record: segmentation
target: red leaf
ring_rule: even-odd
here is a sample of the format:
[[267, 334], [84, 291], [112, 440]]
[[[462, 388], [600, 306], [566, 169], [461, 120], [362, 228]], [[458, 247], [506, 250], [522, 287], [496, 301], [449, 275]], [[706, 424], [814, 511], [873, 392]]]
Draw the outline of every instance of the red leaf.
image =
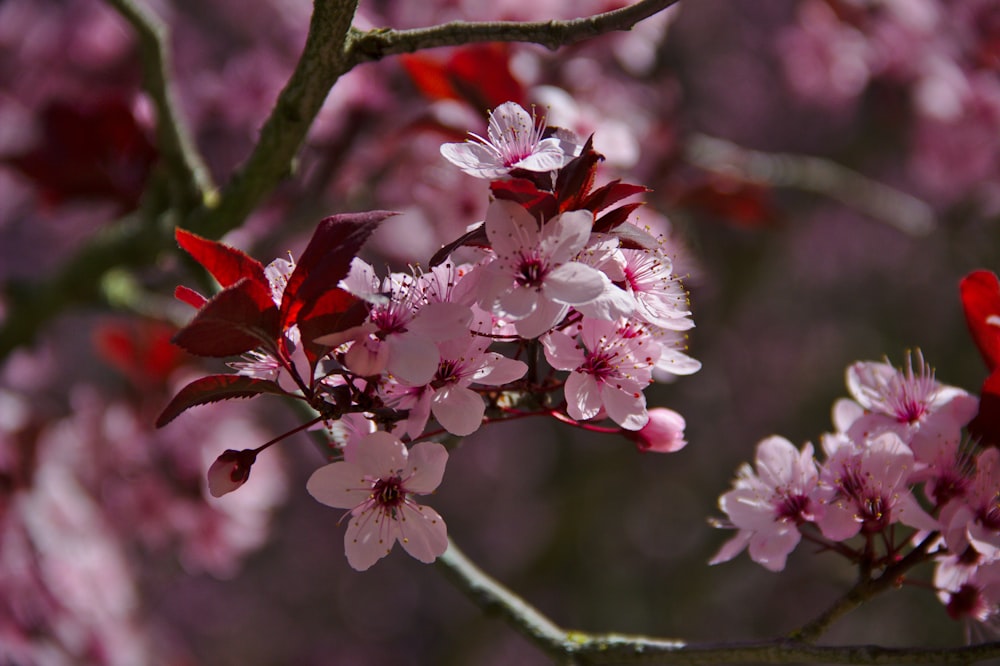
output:
[[97, 352], [104, 361], [128, 377], [138, 386], [165, 382], [168, 377], [185, 360], [185, 354], [169, 341], [177, 329], [158, 321], [136, 319], [127, 321], [114, 321], [101, 324], [94, 329], [93, 342]]
[[368, 313], [369, 308], [368, 304], [340, 288], [327, 290], [323, 295], [300, 311], [298, 319], [298, 325], [304, 350], [313, 370], [319, 361], [331, 347], [313, 342], [318, 338], [325, 335], [341, 332], [363, 323]]
[[198, 309], [204, 306], [209, 301], [206, 297], [199, 293], [185, 286], [177, 286], [175, 289], [174, 296], [179, 300]]
[[444, 262], [453, 251], [459, 247], [470, 246], [485, 248], [491, 246], [486, 233], [484, 224], [480, 224], [467, 232], [455, 240], [439, 249], [432, 257], [429, 262], [430, 266], [434, 267]]
[[245, 278], [223, 290], [205, 304], [190, 323], [174, 335], [173, 342], [191, 353], [199, 356], [220, 357], [236, 355], [261, 347], [269, 342], [275, 343], [280, 333], [278, 311], [268, 290], [255, 282]]
[[977, 414], [968, 426], [969, 433], [978, 439], [980, 444], [986, 446], [990, 445], [1000, 447], [1000, 370], [993, 372], [983, 385], [981, 390], [979, 410]]
[[175, 232], [176, 241], [185, 250], [215, 278], [222, 287], [228, 287], [243, 278], [248, 278], [264, 286], [270, 288], [262, 264], [238, 249], [197, 235], [179, 227]]
[[491, 192], [495, 198], [511, 201], [519, 204], [531, 213], [538, 220], [547, 220], [559, 214], [559, 205], [553, 193], [539, 189], [533, 181], [523, 178], [514, 178], [506, 180], [493, 181], [490, 186]]
[[157, 151], [138, 122], [127, 99], [117, 94], [101, 98], [95, 104], [77, 101], [53, 101], [41, 110], [41, 141], [29, 151], [4, 160], [36, 183], [45, 198], [56, 204], [69, 200], [109, 199], [120, 203], [130, 210], [136, 207], [144, 190], [147, 177], [157, 158]]
[[237, 375], [210, 375], [194, 381], [181, 389], [160, 414], [155, 423], [158, 428], [164, 426], [190, 407], [235, 398], [246, 398], [265, 393], [281, 395], [285, 394], [278, 384], [272, 381]]
[[[513, 101], [523, 105], [525, 94], [524, 88], [511, 73], [509, 66], [509, 49], [506, 45], [493, 43], [468, 46], [453, 50], [448, 58], [444, 59], [426, 54], [402, 55], [400, 60], [411, 79], [422, 94], [432, 100], [452, 99], [466, 101], [475, 109], [493, 108], [507, 101]], [[483, 76], [483, 72], [489, 72], [489, 76]]]
[[1000, 365], [1000, 282], [995, 274], [986, 270], [977, 270], [964, 277], [960, 283], [960, 293], [967, 324], [973, 339], [990, 371], [994, 373]]
[[564, 166], [559, 172], [555, 188], [558, 198], [560, 211], [576, 210], [583, 208], [582, 202], [585, 196], [591, 191], [596, 175], [597, 165], [605, 158], [593, 149], [591, 135], [579, 155]]
[[603, 215], [596, 220], [593, 229], [596, 232], [607, 232], [617, 228], [626, 222], [628, 217], [636, 209], [645, 204], [638, 202], [623, 205]]
[[303, 308], [309, 308], [328, 291], [336, 289], [339, 282], [348, 274], [351, 262], [371, 234], [384, 219], [396, 214], [388, 211], [370, 211], [361, 213], [348, 213], [331, 216], [321, 221], [287, 281], [281, 305], [281, 330], [285, 329], [298, 322], [299, 314]]
[[596, 213], [623, 199], [639, 194], [650, 192], [650, 190], [644, 186], [622, 183], [617, 179], [596, 189], [585, 197], [582, 207]]

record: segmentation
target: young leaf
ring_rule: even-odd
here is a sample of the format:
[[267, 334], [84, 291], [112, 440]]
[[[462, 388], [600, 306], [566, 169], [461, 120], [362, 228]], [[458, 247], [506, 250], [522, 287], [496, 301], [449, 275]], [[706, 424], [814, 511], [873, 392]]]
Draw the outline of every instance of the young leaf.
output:
[[996, 371], [1000, 364], [1000, 282], [995, 274], [986, 270], [977, 270], [964, 277], [960, 283], [960, 293], [967, 324], [973, 339], [990, 371]]
[[371, 234], [385, 218], [397, 214], [386, 211], [368, 211], [370, 212], [340, 214], [326, 218], [320, 222], [314, 234], [299, 260], [285, 287], [281, 307], [281, 326], [283, 330], [298, 321], [300, 311], [322, 297], [325, 292], [337, 288], [338, 283], [348, 274], [351, 262]]
[[281, 395], [285, 394], [278, 384], [272, 381], [237, 375], [210, 375], [191, 382], [178, 392], [160, 414], [155, 423], [157, 428], [164, 426], [190, 407], [230, 399], [251, 397], [265, 393]]
[[256, 282], [244, 278], [221, 291], [204, 305], [191, 322], [179, 331], [173, 338], [173, 342], [192, 354], [209, 357], [222, 357], [236, 355], [258, 348], [267, 343], [276, 341], [279, 335], [278, 311], [271, 298], [270, 291]]
[[238, 249], [197, 235], [179, 227], [175, 232], [175, 237], [179, 245], [186, 251], [214, 277], [222, 287], [228, 287], [244, 277], [265, 286], [269, 286], [262, 264]]

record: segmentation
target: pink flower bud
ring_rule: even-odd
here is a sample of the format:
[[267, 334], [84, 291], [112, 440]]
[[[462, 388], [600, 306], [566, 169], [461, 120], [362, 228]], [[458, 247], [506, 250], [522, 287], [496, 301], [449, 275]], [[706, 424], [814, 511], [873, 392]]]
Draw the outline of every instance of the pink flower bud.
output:
[[627, 431], [624, 434], [635, 443], [640, 451], [650, 451], [664, 453], [676, 452], [688, 444], [684, 438], [685, 420], [680, 414], [671, 409], [659, 407], [648, 410], [649, 418], [648, 423], [640, 430], [631, 432]]
[[248, 479], [251, 467], [256, 457], [256, 452], [252, 450], [237, 451], [233, 450], [226, 450], [211, 466], [207, 475], [209, 491], [213, 497], [220, 497], [235, 490], [244, 484]]

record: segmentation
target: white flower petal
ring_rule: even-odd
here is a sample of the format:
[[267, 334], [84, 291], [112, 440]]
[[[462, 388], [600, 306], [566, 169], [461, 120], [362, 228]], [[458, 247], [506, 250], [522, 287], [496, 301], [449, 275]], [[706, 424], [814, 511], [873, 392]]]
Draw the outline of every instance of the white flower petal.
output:
[[406, 503], [399, 508], [402, 519], [400, 541], [408, 554], [420, 561], [426, 563], [431, 563], [439, 556], [444, 553], [448, 546], [446, 525], [440, 515], [432, 508], [410, 503]]
[[432, 412], [440, 424], [453, 435], [464, 436], [474, 433], [480, 426], [485, 412], [485, 405], [481, 396], [469, 389], [461, 386], [449, 386], [436, 391], [432, 403]]
[[359, 465], [343, 462], [337, 462], [329, 464], [314, 471], [307, 482], [307, 491], [319, 502], [331, 507], [348, 509], [356, 507], [367, 499], [371, 492], [372, 482], [364, 480], [365, 475]]
[[561, 303], [571, 305], [585, 304], [595, 300], [604, 293], [607, 279], [600, 271], [579, 262], [568, 262], [557, 267], [548, 273], [545, 278], [542, 289], [546, 297]]
[[405, 490], [416, 494], [429, 494], [437, 488], [442, 480], [448, 458], [447, 449], [439, 443], [433, 442], [420, 442], [412, 447], [409, 452], [407, 468], [403, 475]]

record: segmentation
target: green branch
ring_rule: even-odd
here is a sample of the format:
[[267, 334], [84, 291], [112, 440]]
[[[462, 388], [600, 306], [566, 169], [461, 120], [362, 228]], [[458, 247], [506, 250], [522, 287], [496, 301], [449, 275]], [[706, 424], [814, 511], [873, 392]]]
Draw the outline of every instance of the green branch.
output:
[[186, 124], [178, 112], [171, 84], [169, 41], [167, 27], [159, 18], [131, 0], [105, 0], [131, 24], [139, 40], [145, 87], [153, 102], [156, 112], [157, 147], [167, 170], [174, 205], [181, 210], [190, 210], [205, 203], [215, 189], [206, 166], [196, 149]]
[[[457, 587], [485, 612], [498, 615], [557, 662], [579, 666], [607, 664], [683, 665], [745, 663], [785, 664], [796, 663], [890, 664], [967, 664], [1000, 657], [1000, 642], [953, 648], [928, 649], [916, 648], [888, 648], [877, 646], [818, 646], [801, 640], [787, 639], [747, 643], [689, 644], [683, 641], [617, 634], [590, 634], [562, 629], [543, 614], [473, 564], [453, 543], [449, 541], [449, 547], [437, 562]], [[888, 581], [896, 576], [882, 576]]]
[[352, 64], [381, 59], [386, 56], [413, 52], [431, 48], [486, 42], [523, 42], [540, 44], [552, 50], [611, 32], [629, 30], [639, 22], [675, 4], [680, 0], [641, 0], [629, 6], [588, 17], [561, 21], [516, 22], [504, 21], [471, 22], [457, 21], [430, 27], [406, 30], [378, 29], [366, 32], [352, 30], [348, 51]]

